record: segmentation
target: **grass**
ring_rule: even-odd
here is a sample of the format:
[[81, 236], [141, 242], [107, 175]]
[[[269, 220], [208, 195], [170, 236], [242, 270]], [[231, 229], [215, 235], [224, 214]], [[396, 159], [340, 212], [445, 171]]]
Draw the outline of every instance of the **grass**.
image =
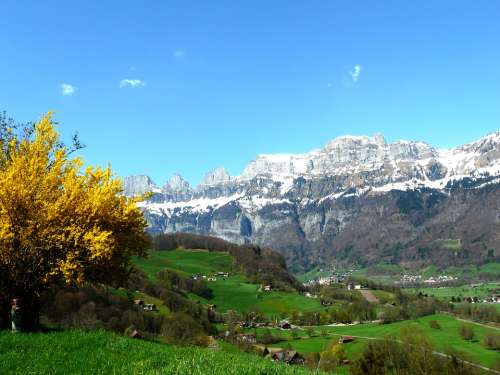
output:
[[[294, 311], [304, 312], [309, 311], [319, 311], [324, 309], [317, 299], [311, 299], [297, 293], [277, 291], [262, 292], [258, 290], [260, 285], [250, 283], [239, 273], [226, 278], [216, 277], [216, 281], [208, 282], [208, 286], [213, 290], [214, 298], [209, 301], [195, 295], [190, 295], [190, 298], [206, 303], [216, 304], [218, 311], [223, 312], [231, 309], [240, 312], [246, 312], [255, 311], [269, 317], [279, 316], [283, 315], [288, 316]], [[199, 273], [207, 276], [219, 271], [228, 272], [233, 269], [233, 259], [228, 253], [211, 252], [195, 250], [177, 250], [173, 251], [164, 251], [150, 252], [149, 258], [134, 258], [135, 265], [142, 269], [154, 280], [157, 272], [165, 268], [179, 272], [186, 276]]]
[[[463, 340], [459, 334], [459, 327], [465, 323], [449, 316], [438, 314], [414, 320], [405, 321], [389, 324], [362, 324], [353, 326], [333, 327], [312, 327], [315, 333], [314, 337], [309, 337], [305, 330], [297, 330], [298, 338], [293, 339], [291, 332], [271, 328], [272, 334], [284, 340], [272, 346], [281, 347], [289, 345], [294, 349], [303, 354], [323, 351], [331, 340], [338, 340], [340, 335], [362, 336], [345, 345], [347, 356], [350, 360], [356, 359], [366, 342], [371, 338], [377, 338], [392, 337], [397, 339], [401, 336], [401, 331], [404, 327], [411, 332], [422, 332], [428, 339], [436, 350], [445, 353], [451, 349], [464, 353], [472, 362], [491, 367], [500, 356], [498, 352], [484, 347], [483, 340], [487, 332], [498, 332], [477, 324], [471, 323], [477, 338], [471, 342]], [[441, 327], [440, 331], [429, 327], [429, 320], [436, 320]], [[321, 331], [326, 331], [328, 336], [320, 335]]]
[[156, 280], [156, 273], [163, 269], [167, 269], [174, 270], [184, 275], [191, 275], [199, 273], [206, 275], [212, 274], [216, 272], [230, 272], [233, 266], [233, 259], [228, 253], [218, 252], [209, 252], [205, 250], [175, 250], [171, 251], [150, 251], [147, 258], [134, 257], [133, 262], [135, 265], [147, 273], [150, 278]]
[[416, 292], [416, 293], [421, 292], [435, 297], [446, 301], [450, 300], [452, 296], [457, 297], [474, 297], [483, 298], [498, 294], [493, 291], [496, 290], [500, 290], [500, 282], [493, 283], [486, 283], [475, 285], [476, 286], [467, 285], [455, 287], [420, 288], [410, 289], [405, 290]]
[[[458, 331], [460, 326], [464, 323], [452, 317], [445, 315], [433, 315], [418, 319], [385, 325], [375, 324], [367, 324], [348, 327], [329, 327], [327, 332], [338, 334], [343, 334], [356, 336], [375, 337], [382, 337], [390, 335], [396, 337], [400, 335], [401, 329], [405, 327], [414, 332], [421, 331], [429, 340], [433, 345], [435, 349], [442, 352], [446, 352], [451, 349], [467, 353], [472, 362], [478, 363], [487, 366], [492, 366], [499, 355], [497, 351], [490, 350], [484, 347], [482, 342], [487, 332], [492, 332], [493, 330], [477, 324], [472, 324], [476, 335], [476, 340], [471, 342], [466, 341], [461, 338]], [[429, 328], [429, 320], [436, 320], [441, 326], [440, 330]]]
[[257, 311], [267, 316], [280, 315], [288, 315], [295, 311], [318, 311], [324, 309], [317, 299], [313, 299], [307, 298], [297, 293], [277, 291], [269, 291], [267, 292], [259, 291], [259, 285], [246, 282], [242, 276], [237, 275], [229, 277], [225, 280], [219, 279], [215, 282], [210, 282], [209, 287], [214, 291], [214, 297], [210, 302], [216, 304], [219, 311], [225, 311], [231, 309], [242, 312]]
[[192, 347], [181, 347], [131, 339], [102, 331], [89, 332], [75, 331], [66, 331], [41, 334], [12, 334], [8, 332], [0, 332], [0, 374], [7, 374], [127, 374], [183, 374], [204, 375], [247, 374], [252, 375], [269, 374], [300, 375], [313, 373], [303, 368], [273, 363], [262, 358], [231, 350], [226, 350], [225, 346], [215, 349]]

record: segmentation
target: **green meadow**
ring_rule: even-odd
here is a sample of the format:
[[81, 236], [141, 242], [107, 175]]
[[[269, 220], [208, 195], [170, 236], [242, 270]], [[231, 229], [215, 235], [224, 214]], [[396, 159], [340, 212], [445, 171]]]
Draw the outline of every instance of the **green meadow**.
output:
[[449, 301], [452, 297], [456, 297], [460, 296], [461, 298], [468, 297], [474, 297], [483, 298], [491, 296], [494, 294], [500, 294], [500, 282], [494, 282], [490, 283], [485, 283], [452, 287], [421, 288], [407, 289], [409, 291], [411, 290], [417, 293], [421, 292], [437, 298]]
[[[367, 340], [388, 337], [398, 339], [403, 329], [413, 332], [420, 332], [426, 336], [436, 351], [446, 353], [451, 350], [463, 353], [463, 357], [475, 363], [490, 367], [500, 358], [500, 352], [488, 349], [483, 344], [483, 340], [487, 332], [500, 332], [500, 329], [488, 328], [478, 324], [470, 323], [475, 333], [475, 339], [471, 341], [464, 340], [459, 334], [459, 327], [464, 324], [468, 324], [446, 315], [434, 315], [417, 319], [388, 324], [361, 324], [352, 326], [334, 327], [325, 326], [321, 327], [311, 327], [314, 331], [314, 337], [309, 337], [304, 330], [298, 333], [298, 338], [294, 340], [289, 332], [278, 330], [273, 330], [273, 334], [285, 339], [273, 346], [282, 347], [289, 345], [296, 350], [302, 353], [318, 352], [324, 350], [326, 346], [332, 339], [336, 340], [342, 335], [358, 336], [354, 342], [345, 344], [345, 348], [349, 359], [355, 359]], [[433, 329], [428, 325], [431, 320], [437, 321], [442, 329]]]
[[187, 276], [199, 273], [201, 274], [208, 275], [219, 271], [224, 272], [228, 272], [232, 270], [233, 266], [233, 259], [228, 253], [220, 252], [209, 252], [206, 250], [173, 250], [171, 251], [149, 251], [147, 258], [134, 257], [133, 262], [136, 266], [144, 271], [154, 280], [156, 273], [163, 269], [173, 270]]
[[288, 315], [295, 311], [319, 311], [324, 309], [317, 299], [311, 299], [297, 293], [277, 291], [259, 291], [260, 285], [251, 283], [233, 267], [233, 259], [229, 254], [220, 252], [211, 252], [200, 250], [185, 250], [163, 251], [152, 251], [147, 258], [134, 258], [134, 265], [143, 270], [153, 279], [158, 271], [165, 269], [173, 270], [187, 276], [199, 273], [208, 276], [220, 271], [235, 273], [225, 278], [216, 276], [216, 281], [206, 282], [213, 291], [214, 297], [209, 301], [195, 295], [190, 295], [191, 298], [199, 300], [206, 304], [215, 304], [218, 311], [223, 312], [231, 309], [240, 312], [246, 312], [255, 311], [269, 317]]
[[13, 334], [6, 331], [0, 333], [0, 374], [51, 374], [55, 375], [78, 374], [133, 374], [212, 375], [241, 374], [258, 375], [267, 374], [300, 375], [313, 373], [301, 367], [274, 363], [262, 358], [233, 350], [227, 350], [225, 344], [217, 348], [181, 347], [127, 338], [103, 331], [84, 332], [80, 331], [69, 331], [38, 334]]

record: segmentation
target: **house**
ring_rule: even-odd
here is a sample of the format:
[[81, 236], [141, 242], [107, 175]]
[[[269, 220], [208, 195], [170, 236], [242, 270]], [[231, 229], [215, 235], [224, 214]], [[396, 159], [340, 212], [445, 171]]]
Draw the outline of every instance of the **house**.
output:
[[272, 286], [270, 285], [261, 285], [261, 290], [266, 291], [270, 291], [272, 290]]
[[257, 344], [256, 335], [252, 333], [240, 333], [242, 334], [237, 334], [235, 337], [235, 341], [240, 344]]
[[281, 362], [293, 365], [303, 365], [305, 361], [303, 357], [297, 352], [293, 350], [279, 350], [279, 351], [268, 353], [267, 357], [276, 362]]
[[207, 309], [211, 311], [211, 310], [215, 310], [216, 308], [216, 304], [208, 304], [207, 307]]
[[360, 284], [356, 284], [351, 283], [347, 284], [347, 290], [358, 290], [363, 289], [363, 286]]
[[354, 337], [352, 336], [341, 336], [339, 340], [339, 343], [342, 344], [352, 342], [354, 341]]
[[288, 321], [284, 320], [280, 322], [279, 322], [277, 326], [282, 329], [283, 329], [287, 330], [292, 328], [290, 323]]
[[347, 289], [350, 290], [358, 290], [362, 289], [362, 285], [358, 284], [351, 283], [347, 284]]
[[241, 322], [240, 325], [241, 328], [255, 328], [256, 326], [257, 325], [253, 322]]
[[156, 311], [157, 309], [155, 304], [144, 304], [143, 309], [146, 311]]
[[143, 337], [143, 336], [138, 330], [134, 330], [131, 334], [130, 337], [138, 339], [142, 339]]

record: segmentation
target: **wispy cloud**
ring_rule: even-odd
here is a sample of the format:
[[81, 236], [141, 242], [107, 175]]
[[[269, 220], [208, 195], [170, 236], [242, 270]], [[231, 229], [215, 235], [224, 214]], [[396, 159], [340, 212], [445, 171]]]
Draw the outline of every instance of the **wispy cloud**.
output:
[[185, 56], [185, 51], [181, 50], [177, 50], [173, 51], [173, 56], [176, 58], [181, 58]]
[[351, 71], [349, 72], [349, 76], [350, 74], [352, 80], [354, 83], [357, 82], [360, 76], [362, 68], [361, 65], [355, 65]]
[[61, 92], [63, 96], [70, 96], [74, 94], [77, 88], [74, 86], [67, 83], [63, 83], [59, 86], [61, 87]]
[[146, 84], [145, 82], [139, 79], [122, 79], [119, 84], [120, 88], [123, 88], [128, 86], [133, 88], [137, 88], [145, 86]]

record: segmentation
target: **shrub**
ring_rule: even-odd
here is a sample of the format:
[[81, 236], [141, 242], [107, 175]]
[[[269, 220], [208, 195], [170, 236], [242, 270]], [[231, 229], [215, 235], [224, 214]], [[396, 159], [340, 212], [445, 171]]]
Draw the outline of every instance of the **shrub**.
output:
[[496, 333], [490, 332], [485, 335], [484, 341], [484, 345], [489, 348], [491, 349], [500, 350], [500, 333]]
[[429, 327], [435, 329], [440, 330], [441, 328], [441, 327], [438, 321], [434, 320], [430, 320], [432, 321], [429, 321]]
[[190, 316], [182, 312], [176, 312], [164, 320], [161, 330], [161, 333], [167, 342], [172, 343], [186, 345], [208, 346], [208, 338], [204, 332], [200, 324]]
[[282, 340], [279, 337], [273, 336], [270, 330], [268, 329], [266, 329], [261, 336], [257, 338], [259, 342], [259, 343], [266, 344], [273, 344], [278, 342]]
[[318, 366], [321, 370], [326, 371], [332, 371], [346, 359], [345, 351], [343, 345], [335, 341], [337, 340], [332, 340], [324, 352], [322, 352], [320, 356], [320, 360]]
[[459, 333], [462, 338], [469, 341], [473, 339], [475, 335], [472, 326], [463, 324], [459, 328]]

